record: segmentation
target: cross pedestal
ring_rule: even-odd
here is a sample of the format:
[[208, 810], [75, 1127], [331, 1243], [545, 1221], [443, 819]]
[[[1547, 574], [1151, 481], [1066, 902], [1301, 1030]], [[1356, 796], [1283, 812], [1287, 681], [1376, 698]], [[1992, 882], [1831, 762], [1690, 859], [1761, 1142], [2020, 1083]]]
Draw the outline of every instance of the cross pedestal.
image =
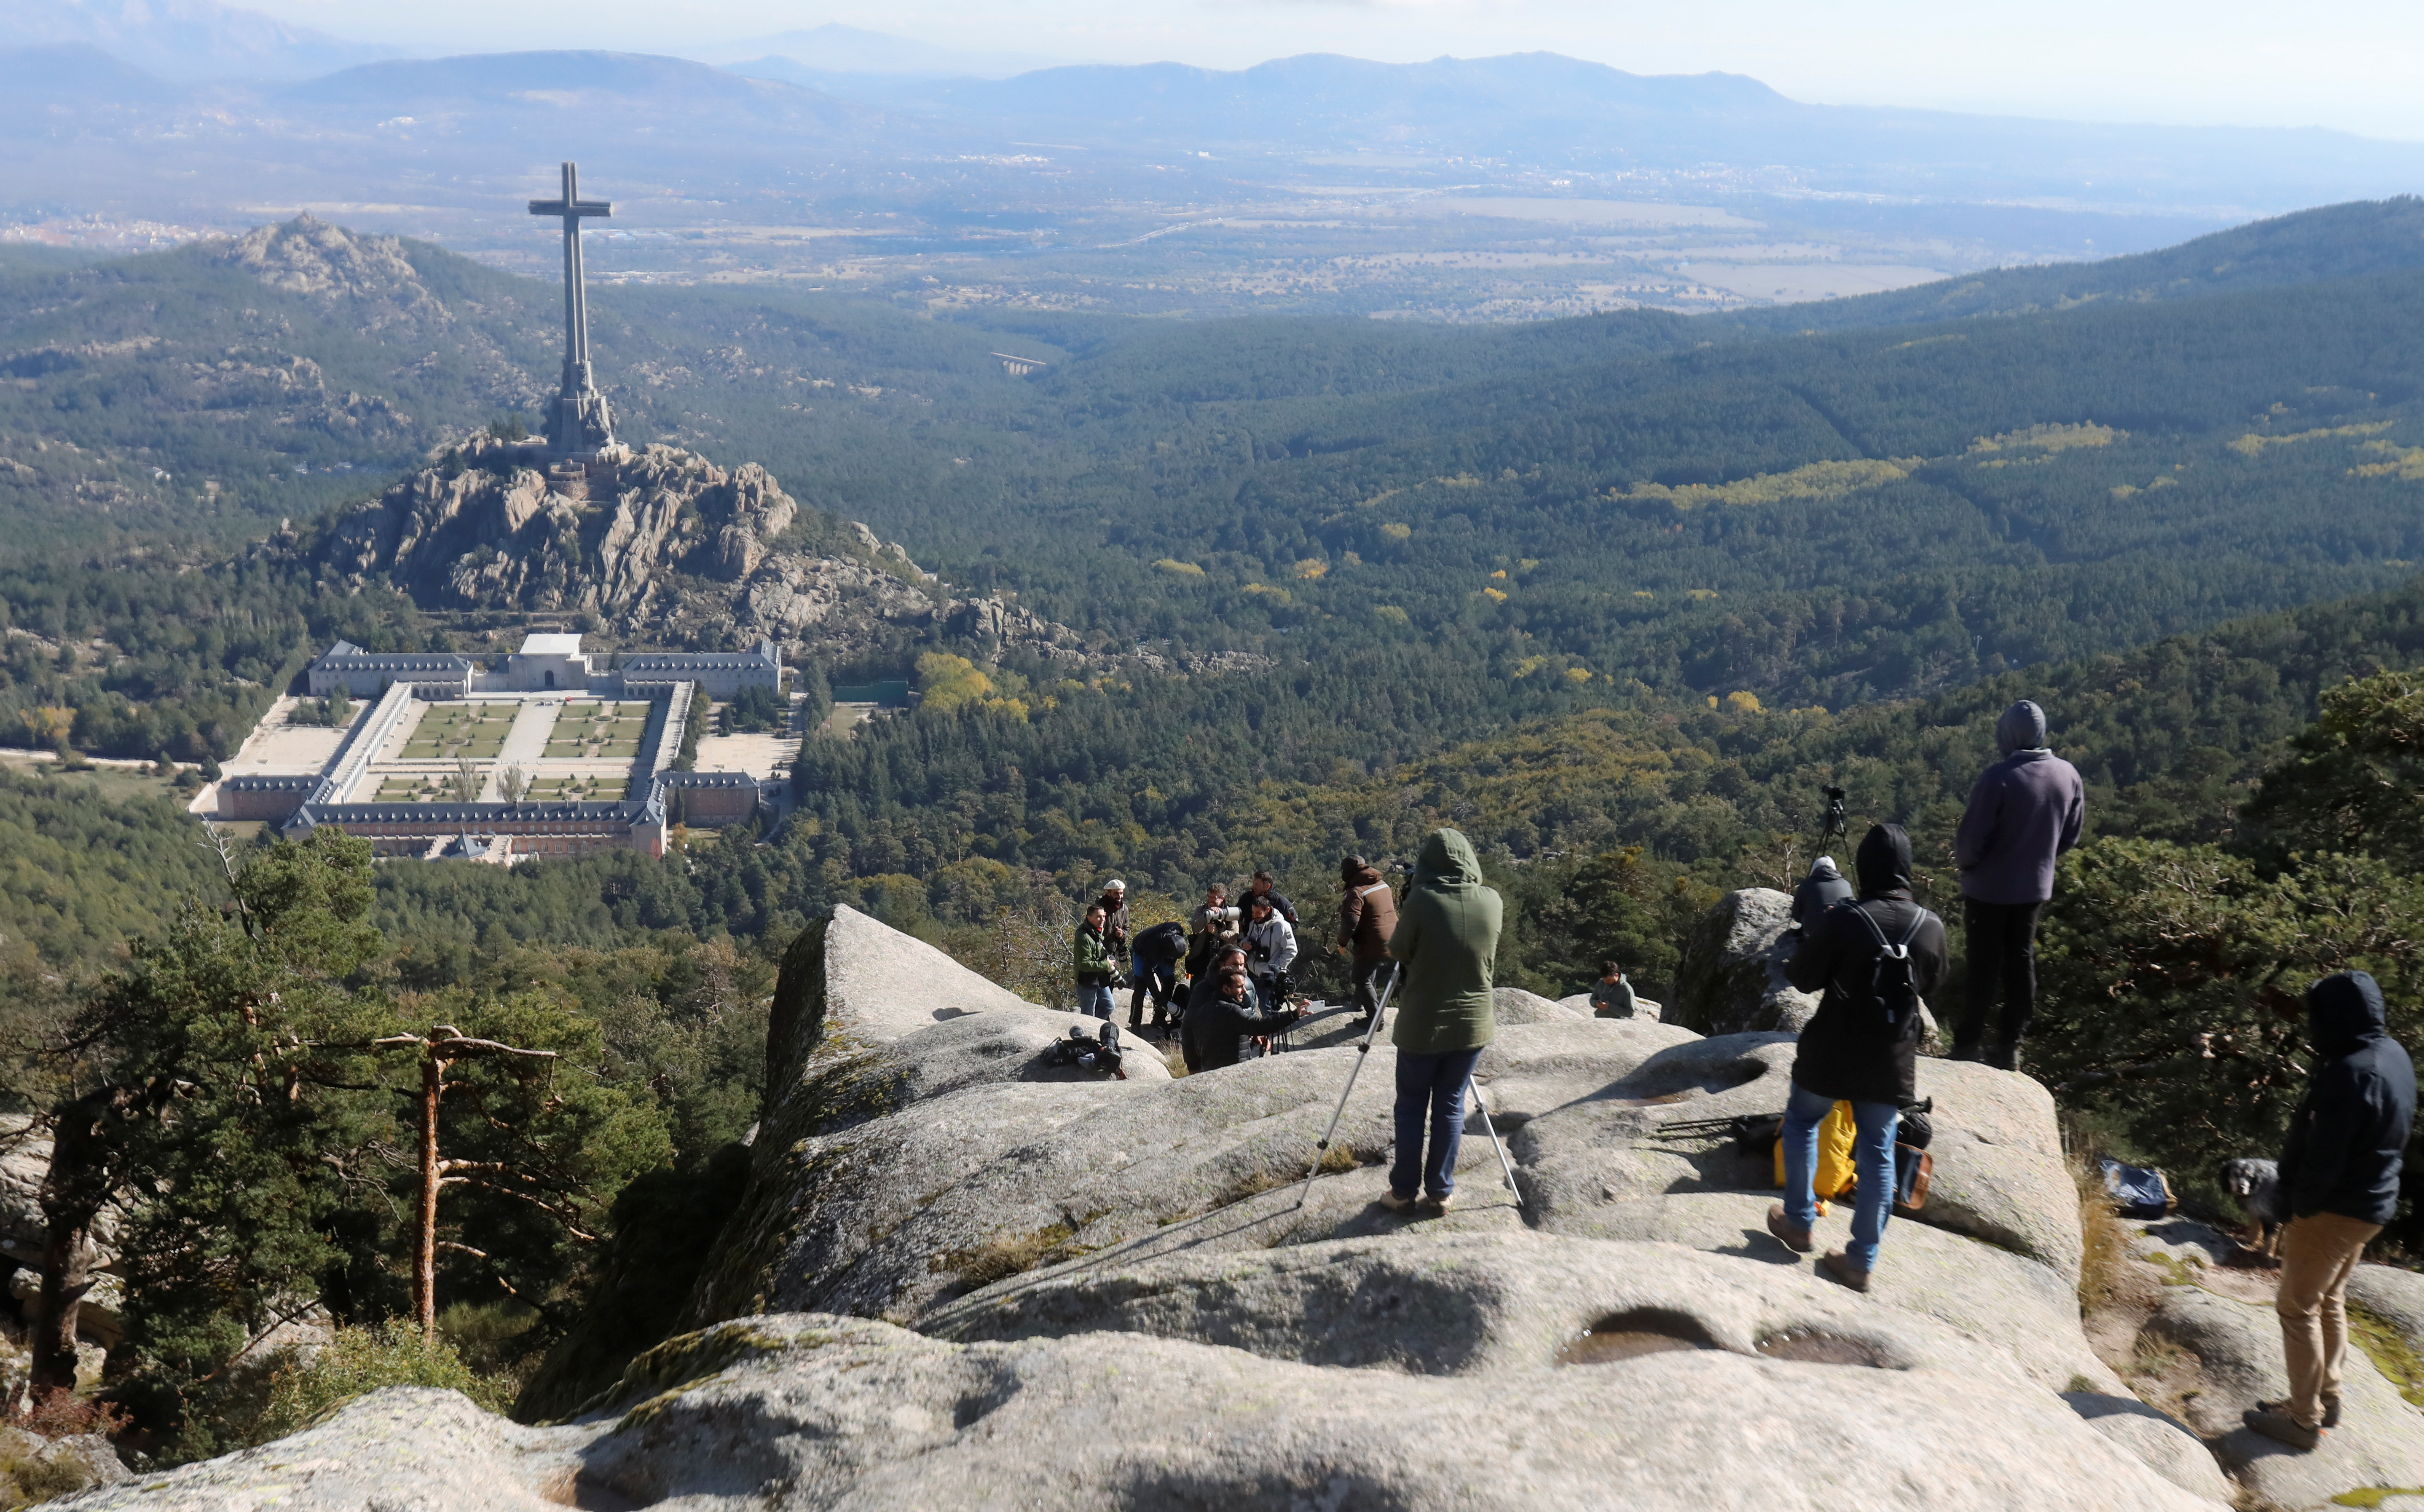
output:
[[576, 164], [566, 161], [562, 166], [562, 194], [558, 199], [528, 201], [530, 214], [562, 218], [564, 237], [566, 320], [566, 345], [560, 391], [549, 404], [545, 436], [551, 454], [559, 460], [586, 461], [619, 454], [607, 402], [595, 387], [590, 362], [580, 223], [583, 217], [610, 217], [611, 202], [579, 199]]

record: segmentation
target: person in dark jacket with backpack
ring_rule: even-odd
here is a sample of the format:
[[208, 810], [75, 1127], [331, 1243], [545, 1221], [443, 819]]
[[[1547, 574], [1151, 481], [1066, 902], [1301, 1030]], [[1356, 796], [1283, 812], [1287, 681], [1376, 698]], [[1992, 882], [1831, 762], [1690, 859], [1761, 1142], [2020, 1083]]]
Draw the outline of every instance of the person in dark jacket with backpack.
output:
[[1801, 942], [1784, 970], [1795, 989], [1824, 993], [1817, 1011], [1801, 1032], [1781, 1136], [1786, 1172], [1784, 1200], [1768, 1213], [1769, 1231], [1797, 1253], [1810, 1252], [1816, 1201], [1813, 1188], [1819, 1125], [1838, 1101], [1850, 1103], [1856, 1122], [1855, 1165], [1858, 1186], [1850, 1244], [1820, 1259], [1821, 1272], [1853, 1290], [1867, 1292], [1896, 1188], [1895, 1137], [1901, 1108], [1915, 1102], [1915, 1060], [1921, 1027], [1920, 1002], [1943, 979], [1948, 958], [1943, 924], [1911, 899], [1911, 846], [1902, 825], [1873, 826], [1855, 855], [1860, 893], [1853, 903], [1837, 905], [1804, 926]]
[[1163, 1027], [1175, 984], [1177, 963], [1188, 954], [1188, 943], [1186, 927], [1177, 921], [1168, 921], [1146, 928], [1136, 935], [1130, 947], [1133, 979], [1128, 1026], [1131, 1030], [1141, 1029], [1142, 1006], [1149, 995], [1154, 1005], [1153, 1027], [1157, 1029]]
[[1199, 992], [1191, 990], [1184, 1021], [1182, 1049], [1189, 1074], [1237, 1065], [1241, 1058], [1241, 1040], [1282, 1033], [1302, 1017], [1300, 1010], [1285, 1006], [1267, 1010], [1258, 1005], [1248, 976], [1241, 966], [1220, 971]]
[[2294, 1114], [2279, 1167], [2291, 1215], [2278, 1243], [2281, 1265], [2276, 1304], [2291, 1395], [2283, 1402], [2262, 1404], [2243, 1414], [2246, 1426], [2298, 1450], [2311, 1450], [2339, 1419], [2341, 1370], [2347, 1345], [2345, 1287], [2367, 1245], [2394, 1215], [2417, 1094], [2412, 1063], [2405, 1050], [2388, 1034], [2383, 995], [2369, 973], [2340, 973], [2317, 982], [2305, 994], [2314, 1064], [2306, 1095]]
[[[2005, 1071], [2017, 1069], [2019, 1047], [2032, 1020], [2035, 993], [2034, 941], [2039, 914], [2050, 898], [2057, 859], [2079, 843], [2083, 824], [2083, 786], [2077, 769], [2047, 749], [2047, 718], [2038, 705], [2024, 699], [2008, 708], [1997, 722], [1996, 738], [2004, 758], [1986, 770], [1973, 788], [1956, 834], [1955, 861], [1961, 876], [1967, 959], [1964, 1014], [1954, 1032], [1954, 1059], [1981, 1060]], [[1989, 1021], [1998, 995], [2001, 1001], [2001, 1028], [1990, 1034]]]

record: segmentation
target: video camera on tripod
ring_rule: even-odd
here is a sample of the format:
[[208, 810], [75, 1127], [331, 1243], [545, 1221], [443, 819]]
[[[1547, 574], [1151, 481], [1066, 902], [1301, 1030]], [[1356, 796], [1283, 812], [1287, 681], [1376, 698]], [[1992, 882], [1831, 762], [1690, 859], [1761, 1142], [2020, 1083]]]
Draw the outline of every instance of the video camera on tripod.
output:
[[1821, 789], [1828, 803], [1822, 818], [1816, 848], [1823, 851], [1831, 838], [1847, 838], [1848, 820], [1846, 805], [1846, 789], [1841, 786], [1826, 785]]

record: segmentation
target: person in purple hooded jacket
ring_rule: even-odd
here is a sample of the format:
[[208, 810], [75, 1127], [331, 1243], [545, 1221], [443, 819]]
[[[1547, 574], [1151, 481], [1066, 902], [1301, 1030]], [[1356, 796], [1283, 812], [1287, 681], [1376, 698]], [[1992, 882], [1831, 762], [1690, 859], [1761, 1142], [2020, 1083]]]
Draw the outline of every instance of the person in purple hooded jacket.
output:
[[[2039, 913], [2051, 895], [2056, 862], [2081, 838], [2084, 813], [2082, 782], [2076, 769], [2046, 748], [2047, 718], [2038, 705], [2023, 699], [2008, 708], [1997, 722], [1996, 737], [2004, 757], [1985, 771], [1973, 788], [1955, 837], [1955, 861], [1961, 878], [1967, 954], [1964, 1018], [1954, 1032], [1954, 1059], [1982, 1060], [2001, 1070], [2016, 1070], [2019, 1049], [2033, 1015], [2035, 994], [2034, 940]], [[2002, 1007], [1999, 1028], [1989, 1033], [1997, 997]]]

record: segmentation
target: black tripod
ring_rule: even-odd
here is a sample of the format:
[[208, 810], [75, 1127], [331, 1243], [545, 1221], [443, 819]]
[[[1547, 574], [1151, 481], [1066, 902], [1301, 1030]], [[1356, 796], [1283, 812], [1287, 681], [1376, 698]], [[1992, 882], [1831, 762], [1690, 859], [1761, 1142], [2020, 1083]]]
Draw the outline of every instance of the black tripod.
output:
[[1836, 838], [1848, 838], [1848, 820], [1846, 807], [1846, 791], [1842, 787], [1830, 785], [1821, 788], [1827, 800], [1827, 805], [1821, 819], [1814, 855], [1826, 852], [1829, 841]]

